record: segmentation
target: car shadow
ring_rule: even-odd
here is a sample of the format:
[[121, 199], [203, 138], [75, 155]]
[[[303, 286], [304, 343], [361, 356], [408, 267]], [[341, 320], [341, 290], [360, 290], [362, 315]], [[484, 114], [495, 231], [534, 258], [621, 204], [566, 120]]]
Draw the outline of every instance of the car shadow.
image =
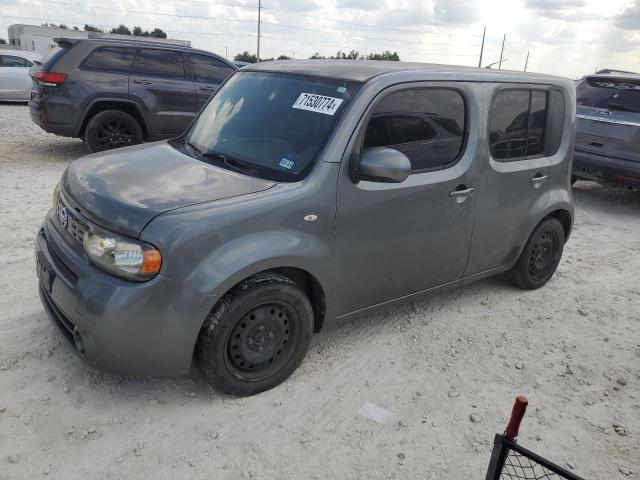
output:
[[632, 191], [622, 186], [610, 184], [601, 184], [589, 181], [578, 181], [573, 186], [572, 190], [577, 209], [583, 206], [588, 206], [590, 210], [594, 210], [599, 213], [631, 213], [635, 215], [640, 215], [640, 190]]

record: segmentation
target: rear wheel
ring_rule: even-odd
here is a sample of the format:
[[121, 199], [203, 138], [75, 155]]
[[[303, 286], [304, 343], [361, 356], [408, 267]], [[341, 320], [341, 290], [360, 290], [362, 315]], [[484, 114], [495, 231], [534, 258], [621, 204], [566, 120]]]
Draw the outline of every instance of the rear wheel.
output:
[[96, 114], [92, 117], [87, 125], [85, 133], [85, 141], [91, 151], [96, 152], [142, 143], [143, 139], [143, 134], [142, 129], [138, 122], [130, 115], [120, 110], [106, 110]]
[[565, 239], [564, 230], [560, 222], [554, 218], [548, 218], [539, 224], [531, 235], [520, 256], [508, 276], [515, 285], [524, 289], [537, 289], [547, 283], [554, 273], [561, 259]]
[[573, 175], [571, 177], [571, 185], [573, 185], [580, 179], [577, 176]]
[[293, 281], [281, 275], [272, 273], [262, 273], [248, 279], [222, 298], [204, 323], [196, 349], [198, 363], [207, 381], [223, 393], [234, 395], [252, 395], [274, 387], [290, 376], [300, 364], [308, 349], [313, 329], [313, 312], [307, 296]]

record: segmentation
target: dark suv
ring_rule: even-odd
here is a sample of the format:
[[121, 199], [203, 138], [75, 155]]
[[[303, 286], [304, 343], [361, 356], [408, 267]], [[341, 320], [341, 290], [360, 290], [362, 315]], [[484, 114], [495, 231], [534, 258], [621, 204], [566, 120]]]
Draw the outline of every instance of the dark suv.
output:
[[640, 74], [613, 70], [602, 70], [587, 76], [578, 83], [577, 88], [576, 135], [573, 168], [573, 179], [584, 179], [622, 184], [631, 189], [640, 188]]
[[29, 105], [32, 120], [46, 131], [59, 135], [82, 138], [93, 152], [176, 136], [183, 132], [220, 84], [237, 69], [235, 65], [212, 53], [167, 43], [132, 40], [118, 40], [102, 38], [79, 39], [55, 38], [57, 45], [43, 61], [43, 66], [32, 70], [34, 84]]

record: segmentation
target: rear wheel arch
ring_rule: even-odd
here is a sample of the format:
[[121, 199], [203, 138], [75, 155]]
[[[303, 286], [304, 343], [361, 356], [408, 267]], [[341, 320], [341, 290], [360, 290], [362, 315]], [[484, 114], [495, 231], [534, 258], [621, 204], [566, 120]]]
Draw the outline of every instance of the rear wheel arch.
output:
[[86, 132], [86, 128], [91, 119], [97, 114], [103, 111], [110, 110], [120, 110], [132, 116], [139, 124], [142, 129], [145, 141], [150, 139], [150, 132], [143, 115], [142, 114], [139, 107], [133, 102], [122, 100], [97, 100], [89, 107], [85, 113], [79, 130], [78, 131], [78, 136], [84, 138]]
[[557, 219], [562, 224], [565, 238], [565, 244], [568, 239], [571, 233], [572, 227], [572, 217], [571, 213], [566, 210], [562, 209], [558, 209], [550, 213], [543, 218], [540, 223], [547, 218], [552, 217]]

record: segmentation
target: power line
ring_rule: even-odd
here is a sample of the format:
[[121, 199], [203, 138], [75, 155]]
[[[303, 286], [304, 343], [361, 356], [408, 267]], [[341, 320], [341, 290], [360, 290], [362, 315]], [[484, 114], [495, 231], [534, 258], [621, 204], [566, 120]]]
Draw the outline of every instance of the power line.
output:
[[[46, 3], [76, 7], [86, 7], [123, 13], [133, 13], [147, 15], [155, 15], [191, 19], [213, 21], [229, 21], [245, 23], [254, 23], [254, 20], [250, 20], [222, 17], [215, 18], [208, 16], [183, 15], [153, 12], [142, 10], [133, 10], [98, 6], [94, 5], [85, 5], [57, 0], [37, 0], [37, 1]], [[408, 40], [397, 40], [386, 38], [368, 36], [356, 34], [345, 35], [355, 39], [374, 40], [390, 43], [400, 43], [404, 44], [409, 43], [417, 45], [424, 45], [424, 42], [419, 42]], [[274, 22], [263, 21], [260, 23], [290, 29], [337, 35], [341, 34], [341, 32], [308, 28], [278, 23]], [[441, 46], [452, 46], [451, 43], [432, 44], [430, 45]], [[460, 46], [477, 47], [480, 45], [466, 45], [458, 44]]]

